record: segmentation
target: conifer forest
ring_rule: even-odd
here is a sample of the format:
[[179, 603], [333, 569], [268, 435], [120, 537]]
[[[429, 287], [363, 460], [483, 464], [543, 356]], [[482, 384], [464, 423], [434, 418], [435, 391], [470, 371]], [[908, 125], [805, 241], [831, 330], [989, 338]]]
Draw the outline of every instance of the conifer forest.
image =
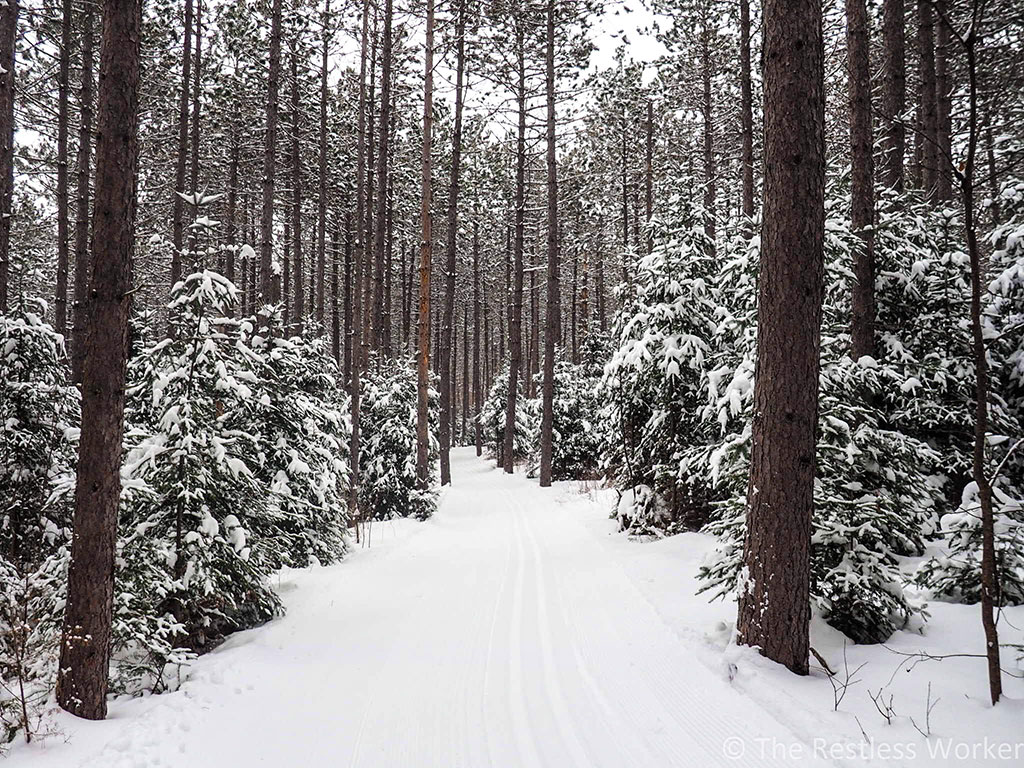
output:
[[1024, 9], [1018, 0], [0, 0], [0, 766], [151, 768], [642, 768], [750, 766], [1024, 766]]

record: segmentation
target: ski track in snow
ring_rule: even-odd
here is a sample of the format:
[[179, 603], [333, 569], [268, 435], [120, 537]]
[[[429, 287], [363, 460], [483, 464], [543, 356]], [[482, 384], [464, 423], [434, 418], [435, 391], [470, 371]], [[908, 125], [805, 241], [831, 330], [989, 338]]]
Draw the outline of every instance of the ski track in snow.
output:
[[[384, 768], [647, 768], [787, 765], [764, 754], [758, 739], [800, 742], [786, 726], [703, 664], [646, 600], [600, 538], [590, 531], [558, 489], [543, 489], [520, 475], [509, 477], [463, 448], [453, 451], [453, 486], [443, 494], [440, 509], [432, 521], [376, 524], [372, 545], [336, 566], [285, 575], [282, 591], [289, 614], [269, 625], [233, 636], [220, 648], [197, 661], [178, 692], [112, 703], [109, 721], [88, 724], [61, 714], [56, 723], [66, 736], [13, 752], [10, 768], [70, 768], [74, 766], [154, 768], [250, 766]], [[828, 765], [807, 754], [799, 765]]]

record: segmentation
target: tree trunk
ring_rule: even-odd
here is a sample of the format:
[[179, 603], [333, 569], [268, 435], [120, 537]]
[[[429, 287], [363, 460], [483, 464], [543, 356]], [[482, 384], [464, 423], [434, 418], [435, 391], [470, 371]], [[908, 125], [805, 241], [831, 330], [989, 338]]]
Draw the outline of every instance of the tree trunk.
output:
[[461, 413], [461, 426], [460, 430], [461, 444], [466, 444], [467, 417], [470, 406], [469, 393], [469, 333], [468, 329], [469, 319], [469, 308], [464, 303], [463, 310], [462, 368], [462, 390]]
[[375, 316], [375, 298], [373, 289], [376, 272], [373, 261], [375, 236], [373, 224], [374, 215], [375, 170], [377, 157], [375, 147], [376, 133], [373, 127], [373, 117], [375, 113], [376, 90], [377, 53], [379, 5], [374, 1], [373, 8], [373, 23], [371, 41], [368, 116], [369, 125], [366, 186], [364, 192], [366, 197], [363, 223], [365, 241], [367, 247], [364, 251], [364, 299], [364, 315], [362, 319], [362, 346], [360, 352], [363, 366], [367, 368], [369, 361], [369, 351], [378, 349], [378, 340], [374, 335], [376, 327], [372, 321]]
[[742, 147], [741, 155], [742, 173], [742, 212], [746, 221], [745, 230], [748, 234], [752, 232], [754, 210], [753, 114], [752, 100], [750, 33], [750, 0], [740, 0], [740, 74], [741, 96], [741, 125]]
[[281, 59], [282, 0], [273, 0], [270, 36], [269, 66], [267, 83], [268, 91], [266, 107], [266, 128], [263, 158], [261, 231], [260, 272], [260, 297], [257, 304], [277, 304], [280, 300], [280, 279], [273, 260], [273, 239], [274, 205], [279, 86]]
[[645, 170], [645, 219], [647, 230], [647, 253], [650, 254], [653, 248], [653, 233], [651, 229], [651, 221], [653, 214], [653, 152], [654, 148], [653, 101], [648, 97], [647, 104], [646, 145]]
[[744, 559], [747, 578], [738, 598], [738, 643], [758, 647], [762, 654], [801, 675], [808, 672], [809, 566], [817, 418], [821, 309], [823, 290], [824, 176], [824, 108], [822, 14], [820, 0], [767, 0], [764, 9], [765, 179], [752, 448]]
[[543, 373], [540, 474], [539, 483], [541, 487], [550, 487], [552, 480], [554, 381], [555, 356], [560, 306], [558, 231], [558, 186], [557, 181], [555, 75], [554, 53], [555, 43], [555, 0], [548, 0], [546, 31], [546, 90], [547, 112], [546, 138], [547, 188], [547, 292]]
[[473, 410], [475, 443], [477, 456], [482, 456], [482, 443], [481, 426], [479, 422], [480, 409], [483, 398], [481, 383], [480, 356], [481, 309], [480, 280], [479, 223], [474, 219], [473, 230], [473, 349], [472, 373], [473, 379]]
[[345, 382], [351, 387], [352, 364], [352, 352], [351, 335], [353, 327], [352, 318], [352, 287], [353, 283], [352, 274], [352, 245], [353, 235], [351, 215], [351, 210], [346, 210], [345, 215], [344, 277], [343, 306], [343, 320], [344, 358], [343, 369]]
[[918, 40], [920, 63], [920, 89], [921, 129], [917, 139], [922, 148], [922, 184], [925, 194], [931, 199], [936, 191], [938, 162], [937, 141], [937, 111], [933, 13], [932, 0], [918, 0]]
[[291, 78], [291, 141], [292, 205], [291, 210], [292, 222], [291, 226], [294, 248], [293, 252], [295, 283], [294, 297], [295, 315], [294, 321], [297, 333], [302, 331], [307, 311], [305, 303], [304, 269], [302, 239], [302, 166], [300, 136], [300, 101], [298, 71], [298, 51], [299, 41], [296, 37], [293, 42], [290, 60]]
[[[200, 134], [202, 78], [202, 0], [195, 0], [196, 5], [195, 20], [195, 55], [193, 79], [192, 105], [190, 151], [190, 191], [193, 200], [194, 212], [198, 211], [199, 144]], [[192, 264], [190, 268], [193, 272], [198, 265]], [[195, 241], [195, 235], [193, 234], [193, 246]]]
[[86, 348], [86, 330], [88, 321], [89, 285], [91, 267], [89, 238], [90, 230], [90, 173], [92, 138], [93, 98], [93, 9], [91, 3], [85, 3], [82, 20], [80, 112], [77, 158], [75, 245], [75, 266], [72, 341], [71, 349], [72, 383], [81, 384]]
[[524, 246], [526, 138], [526, 113], [525, 48], [524, 19], [516, 18], [517, 92], [518, 122], [516, 154], [515, 221], [513, 279], [513, 288], [509, 326], [509, 362], [508, 385], [502, 455], [504, 472], [511, 474], [514, 470], [514, 439], [516, 423], [516, 410], [520, 370], [522, 366], [522, 333]]
[[337, 221], [335, 218], [332, 235], [331, 262], [331, 284], [330, 297], [331, 319], [331, 337], [332, 355], [336, 363], [340, 367], [342, 362], [340, 333], [341, 325], [339, 310], [339, 261], [338, 257], [340, 234]]
[[[325, 322], [326, 314], [326, 229], [327, 207], [327, 118], [329, 45], [330, 41], [329, 26], [331, 18], [330, 11], [330, 0], [325, 0], [323, 20], [323, 36], [321, 56], [319, 146], [319, 168], [317, 277], [317, 318], [322, 327]], [[337, 260], [335, 255], [332, 271], [332, 294], [333, 298], [332, 323], [332, 344], [336, 334], [334, 331], [335, 323], [337, 289], [336, 284]], [[338, 359], [337, 350], [334, 357]]]
[[948, 0], [936, 0], [937, 19], [935, 27], [936, 36], [935, 57], [936, 116], [936, 154], [937, 158], [936, 177], [936, 200], [947, 201], [952, 199], [952, 184], [953, 180], [951, 136], [951, 86], [948, 63], [951, 30], [948, 24]]
[[454, 128], [452, 143], [452, 164], [448, 203], [446, 239], [445, 294], [444, 312], [441, 329], [441, 348], [446, 351], [439, 360], [441, 382], [440, 405], [440, 451], [441, 485], [451, 484], [450, 451], [452, 436], [452, 405], [454, 398], [450, 378], [451, 356], [447, 352], [452, 349], [453, 318], [455, 297], [458, 215], [460, 183], [463, 106], [463, 83], [465, 60], [465, 42], [466, 0], [460, 0], [455, 32], [456, 38], [456, 71]]
[[0, 143], [0, 241], [0, 314], [6, 314], [9, 308], [10, 234], [13, 213], [14, 161], [14, 138], [15, 120], [14, 116], [16, 51], [18, 5], [17, 0], [8, 0], [0, 9]]
[[184, 246], [184, 197], [186, 190], [186, 176], [188, 160], [189, 130], [189, 91], [191, 80], [193, 9], [193, 0], [185, 0], [184, 21], [184, 38], [183, 42], [178, 122], [178, 139], [172, 219], [172, 241], [173, 251], [171, 256], [170, 277], [171, 288], [181, 280], [182, 272], [182, 254]]
[[70, 51], [72, 40], [72, 24], [73, 8], [71, 0], [62, 0], [61, 37], [58, 72], [58, 101], [57, 174], [56, 203], [57, 207], [57, 262], [54, 329], [63, 336], [67, 336], [67, 317], [69, 250], [69, 217], [68, 138], [70, 68]]
[[430, 286], [432, 247], [431, 206], [431, 143], [433, 123], [433, 57], [434, 35], [434, 0], [427, 0], [426, 11], [426, 37], [424, 53], [424, 97], [421, 176], [421, 209], [420, 214], [421, 236], [419, 270], [418, 363], [417, 410], [417, 442], [416, 465], [418, 486], [421, 491], [427, 491], [429, 484], [429, 426], [428, 422], [430, 343]]
[[986, 654], [991, 703], [995, 705], [1002, 696], [1000, 652], [995, 612], [999, 602], [999, 588], [995, 544], [994, 517], [991, 484], [986, 474], [985, 455], [988, 427], [989, 370], [984, 338], [981, 297], [983, 276], [974, 205], [974, 187], [979, 125], [978, 106], [978, 69], [977, 52], [979, 47], [980, 3], [974, 2], [971, 25], [963, 39], [966, 56], [969, 92], [968, 133], [967, 150], [960, 182], [971, 275], [971, 330], [976, 382], [976, 399], [972, 475], [978, 489], [982, 523], [981, 598], [982, 623], [986, 641]]
[[104, 0], [99, 90], [92, 291], [82, 392], [82, 416], [68, 589], [56, 692], [59, 706], [87, 720], [105, 718], [112, 619], [114, 560], [120, 490], [125, 382], [131, 301], [131, 273], [135, 238], [136, 182], [138, 163], [137, 126], [139, 95], [141, 0]]
[[374, 245], [375, 283], [375, 299], [372, 316], [374, 349], [382, 349], [386, 335], [384, 331], [385, 311], [385, 273], [388, 213], [389, 157], [391, 90], [391, 76], [393, 53], [392, 27], [393, 13], [393, 0], [385, 0], [381, 81], [379, 140], [377, 159], [377, 189]]
[[357, 128], [357, 142], [356, 219], [354, 227], [356, 234], [356, 245], [351, 293], [351, 312], [346, 321], [351, 324], [350, 358], [350, 408], [352, 424], [350, 446], [349, 516], [356, 525], [356, 540], [359, 541], [359, 511], [358, 507], [360, 474], [360, 396], [361, 392], [360, 371], [362, 364], [361, 356], [362, 278], [365, 249], [364, 232], [362, 225], [364, 216], [366, 173], [366, 70], [370, 0], [363, 0], [362, 11]]
[[708, 10], [704, 8], [705, 17], [702, 21], [701, 44], [701, 69], [703, 88], [703, 98], [702, 107], [704, 127], [703, 133], [704, 169], [704, 197], [705, 221], [704, 232], [709, 241], [711, 255], [715, 252], [716, 220], [716, 173], [714, 161], [714, 145], [712, 111], [710, 36], [709, 21], [707, 17]]
[[885, 121], [881, 176], [882, 184], [898, 193], [904, 190], [905, 127], [903, 117], [906, 105], [905, 20], [904, 0], [884, 0], [883, 11], [883, 105]]
[[874, 199], [873, 137], [872, 132], [868, 15], [865, 0], [846, 0], [848, 58], [849, 62], [849, 110], [851, 161], [851, 221], [853, 230], [859, 235], [863, 243], [861, 249], [854, 253], [852, 297], [851, 354], [854, 360], [874, 355], [875, 271], [873, 243]]
[[226, 238], [227, 246], [225, 275], [230, 282], [235, 282], [235, 260], [238, 247], [236, 230], [238, 177], [240, 147], [237, 127], [233, 126], [231, 132], [231, 143], [229, 165], [229, 174], [227, 198], [226, 225]]

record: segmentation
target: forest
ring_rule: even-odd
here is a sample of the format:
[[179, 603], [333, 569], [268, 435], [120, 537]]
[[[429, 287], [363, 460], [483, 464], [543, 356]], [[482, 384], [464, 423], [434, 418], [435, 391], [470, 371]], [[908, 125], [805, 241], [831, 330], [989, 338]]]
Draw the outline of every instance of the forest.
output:
[[[839, 712], [864, 663], [931, 667], [923, 715], [905, 716], [881, 675], [855, 694], [876, 720], [932, 745], [933, 682], [956, 664], [942, 703], [951, 736], [969, 727], [1002, 739], [1024, 693], [1024, 487], [1024, 15], [1016, 0], [6, 0], [0, 11], [0, 755], [70, 767], [87, 754], [49, 737], [112, 749], [75, 721], [134, 718], [131, 701], [163, 701], [184, 712], [188, 686], [220, 676], [250, 638], [282, 637], [280, 649], [331, 632], [332, 657], [380, 647], [377, 623], [391, 620], [383, 666], [411, 664], [417, 635], [468, 691], [475, 683], [450, 651], [463, 612], [494, 614], [464, 663], [481, 677], [487, 752], [431, 753], [427, 735], [387, 754], [372, 752], [374, 711], [421, 688], [401, 679], [335, 713], [354, 729], [351, 765], [720, 765], [752, 752], [760, 736], [812, 743], [801, 706]], [[696, 643], [700, 669], [729, 720], [750, 719], [752, 734], [703, 733], [713, 757], [644, 744], [594, 747], [630, 696], [656, 711], [674, 711], [672, 749], [696, 737], [699, 706], [674, 699], [654, 665], [619, 683], [611, 670], [618, 642], [626, 654], [671, 659]], [[783, 707], [777, 732], [771, 684], [800, 699], [804, 677], [821, 683], [829, 701]], [[129, 765], [225, 765], [205, 753]], [[494, 674], [509, 692], [500, 712], [486, 709]], [[855, 717], [844, 744], [882, 738]], [[416, 601], [447, 593], [433, 614]], [[508, 649], [493, 643], [508, 623]]]

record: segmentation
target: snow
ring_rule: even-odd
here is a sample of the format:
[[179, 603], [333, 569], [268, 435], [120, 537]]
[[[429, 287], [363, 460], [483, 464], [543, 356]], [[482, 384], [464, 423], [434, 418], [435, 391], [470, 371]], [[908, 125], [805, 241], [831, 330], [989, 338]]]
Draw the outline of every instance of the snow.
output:
[[[716, 542], [706, 535], [684, 534], [652, 542], [634, 541], [618, 533], [608, 516], [616, 494], [573, 482], [543, 490], [521, 475], [507, 476], [465, 448], [452, 450], [454, 486], [443, 490], [437, 515], [425, 523], [405, 519], [373, 526], [369, 546], [334, 566], [280, 573], [277, 586], [288, 613], [265, 626], [236, 635], [194, 664], [177, 692], [112, 702], [108, 721], [91, 723], [56, 714], [56, 736], [11, 749], [9, 768], [269, 766], [456, 767], [585, 767], [901, 765], [1021, 765], [1024, 757], [1020, 727], [1024, 687], [1018, 679], [1005, 678], [1007, 699], [994, 710], [987, 704], [983, 660], [974, 657], [921, 662], [896, 653], [977, 653], [984, 645], [976, 608], [933, 603], [926, 634], [898, 633], [886, 647], [844, 645], [840, 634], [815, 620], [811, 643], [843, 678], [848, 667], [854, 680], [835, 713], [833, 687], [819, 667], [806, 678], [795, 677], [748, 649], [730, 645], [735, 606], [696, 595], [698, 566]], [[888, 725], [868, 696], [881, 691], [898, 713]], [[931, 684], [931, 739], [918, 735], [909, 718], [924, 728], [927, 685]], [[1024, 626], [1024, 609], [1008, 609], [1001, 627]], [[1017, 668], [1008, 650], [1003, 667]]]

